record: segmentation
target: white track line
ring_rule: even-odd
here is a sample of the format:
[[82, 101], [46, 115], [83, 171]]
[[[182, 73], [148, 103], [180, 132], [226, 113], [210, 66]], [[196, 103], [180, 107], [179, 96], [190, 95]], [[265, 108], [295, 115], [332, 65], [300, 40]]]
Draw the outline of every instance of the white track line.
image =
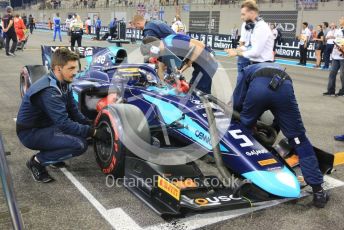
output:
[[115, 229], [124, 229], [129, 230], [142, 229], [141, 227], [137, 225], [135, 221], [130, 217], [120, 208], [118, 208], [107, 210], [104, 207], [82, 184], [65, 168], [59, 168], [62, 172], [72, 183], [80, 192], [97, 210], [110, 225]]

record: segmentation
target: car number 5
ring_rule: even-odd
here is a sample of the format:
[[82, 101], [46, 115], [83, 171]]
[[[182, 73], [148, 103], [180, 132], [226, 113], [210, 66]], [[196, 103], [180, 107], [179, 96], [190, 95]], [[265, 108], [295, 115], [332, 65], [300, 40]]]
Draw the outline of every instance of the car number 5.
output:
[[228, 131], [234, 139], [240, 140], [244, 141], [239, 145], [242, 147], [248, 147], [253, 145], [253, 144], [249, 138], [245, 135], [242, 134], [242, 130], [238, 129], [236, 130], [232, 130]]

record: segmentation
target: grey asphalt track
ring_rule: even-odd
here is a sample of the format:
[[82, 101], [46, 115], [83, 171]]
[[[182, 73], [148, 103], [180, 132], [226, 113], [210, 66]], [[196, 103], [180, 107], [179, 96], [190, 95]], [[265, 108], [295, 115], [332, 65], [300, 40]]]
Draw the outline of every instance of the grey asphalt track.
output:
[[[21, 145], [15, 134], [15, 119], [21, 100], [19, 94], [19, 73], [22, 66], [29, 64], [41, 64], [40, 44], [52, 45], [59, 44], [67, 45], [67, 38], [63, 37], [64, 43], [52, 42], [52, 33], [35, 31], [29, 40], [27, 48], [24, 52], [18, 51], [16, 57], [6, 57], [3, 50], [0, 54], [0, 130], [4, 138], [6, 150], [12, 153], [7, 158], [10, 167], [18, 202], [21, 209], [26, 229], [112, 229], [111, 224], [98, 212], [103, 208], [112, 220], [120, 229], [140, 227], [144, 228], [166, 223], [166, 221], [158, 216], [123, 187], [106, 187], [106, 176], [99, 170], [91, 146], [85, 154], [77, 158], [67, 161], [67, 170], [101, 206], [98, 210], [69, 179], [65, 173], [58, 169], [49, 169], [56, 182], [48, 184], [35, 183], [25, 165], [26, 160], [34, 153]], [[286, 66], [288, 73], [292, 76], [296, 94], [308, 135], [314, 145], [331, 153], [344, 151], [344, 144], [333, 141], [333, 135], [344, 133], [343, 120], [344, 97], [325, 97], [321, 95], [326, 89], [328, 72], [316, 69], [307, 69], [300, 67]], [[309, 206], [312, 197], [304, 198], [297, 202], [289, 202], [234, 218], [207, 225], [202, 229], [340, 229], [344, 229], [343, 219], [344, 215], [344, 187], [339, 187], [331, 190], [331, 199], [325, 209], [318, 209]], [[217, 74], [214, 81], [213, 93], [225, 101], [229, 101], [232, 90], [229, 83], [234, 84], [236, 79], [235, 60], [224, 57], [218, 57], [221, 64], [220, 70], [226, 74]], [[11, 229], [11, 224], [3, 195], [0, 192], [0, 229]], [[130, 54], [128, 62], [141, 59], [136, 53], [131, 53], [138, 47], [133, 45], [124, 45]], [[173, 218], [167, 228], [174, 229], [187, 229], [191, 227], [176, 222]], [[344, 181], [344, 166], [339, 168], [330, 176]], [[84, 39], [83, 45], [102, 46], [108, 46], [108, 43]], [[124, 219], [133, 222], [122, 223]], [[228, 86], [222, 83], [228, 81]], [[198, 221], [196, 216], [193, 221]], [[115, 215], [110, 215], [110, 211]]]

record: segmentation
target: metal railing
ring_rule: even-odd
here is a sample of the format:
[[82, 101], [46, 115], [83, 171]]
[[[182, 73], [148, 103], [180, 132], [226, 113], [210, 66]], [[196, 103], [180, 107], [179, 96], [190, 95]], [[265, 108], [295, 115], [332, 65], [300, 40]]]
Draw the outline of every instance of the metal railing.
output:
[[6, 155], [3, 142], [1, 132], [0, 135], [0, 174], [1, 178], [2, 186], [6, 200], [9, 210], [14, 230], [20, 230], [24, 229], [24, 226], [20, 210], [19, 209], [15, 196], [13, 184], [9, 169], [7, 164]]

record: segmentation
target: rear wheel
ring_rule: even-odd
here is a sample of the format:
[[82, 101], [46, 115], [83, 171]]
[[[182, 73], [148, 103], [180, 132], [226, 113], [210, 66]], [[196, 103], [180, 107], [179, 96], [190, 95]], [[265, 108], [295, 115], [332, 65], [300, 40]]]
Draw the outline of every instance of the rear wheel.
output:
[[[107, 140], [96, 140], [94, 143], [94, 147], [96, 156], [96, 160], [103, 173], [107, 174], [111, 174], [118, 178], [123, 176], [124, 172], [124, 163], [126, 154], [131, 154], [131, 152], [125, 144], [128, 142], [124, 141], [128, 138], [139, 138], [145, 142], [150, 144], [151, 138], [149, 128], [145, 116], [139, 108], [133, 105], [125, 104], [118, 104], [105, 107], [98, 115], [96, 119], [96, 127], [107, 129]], [[140, 130], [136, 129], [140, 126]]]

